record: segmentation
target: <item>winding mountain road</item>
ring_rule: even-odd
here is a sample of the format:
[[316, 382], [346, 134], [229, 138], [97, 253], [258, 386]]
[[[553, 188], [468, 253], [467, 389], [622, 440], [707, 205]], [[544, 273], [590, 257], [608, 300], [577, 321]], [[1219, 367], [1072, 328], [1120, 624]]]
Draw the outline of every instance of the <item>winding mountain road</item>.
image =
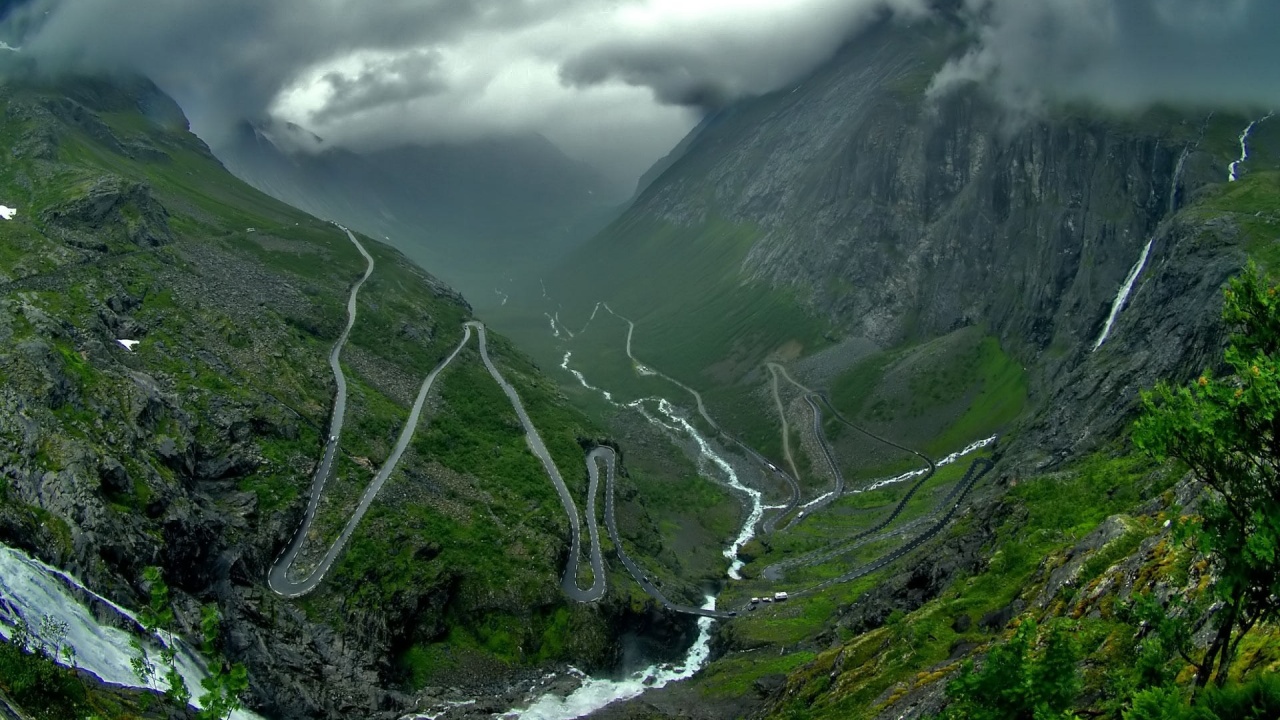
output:
[[612, 447], [598, 446], [588, 456], [587, 463], [591, 486], [596, 487], [598, 480], [600, 463], [604, 463], [606, 468], [606, 503], [605, 522], [617, 556], [634, 580], [644, 591], [667, 609], [682, 613], [722, 619], [733, 617], [736, 613], [713, 610], [671, 602], [652, 582], [647, 575], [626, 553], [616, 522], [615, 511], [615, 501], [616, 454]]
[[557, 491], [565, 511], [569, 518], [571, 530], [571, 544], [568, 565], [562, 578], [562, 590], [572, 599], [582, 602], [593, 602], [602, 598], [606, 590], [606, 582], [596, 520], [596, 501], [599, 475], [593, 472], [593, 464], [588, 457], [587, 465], [590, 477], [587, 511], [589, 533], [592, 547], [590, 557], [593, 574], [593, 585], [585, 591], [577, 587], [577, 570], [581, 549], [581, 523], [575, 503], [559, 471], [534, 425], [528, 416], [516, 391], [504, 378], [490, 359], [487, 349], [487, 340], [484, 326], [475, 320], [465, 324], [478, 330], [481, 359], [490, 374], [507, 396], [516, 412], [525, 432], [526, 441], [531, 451], [539, 459]]
[[[336, 386], [329, 436], [314, 476], [306, 513], [295, 535], [268, 572], [267, 584], [273, 592], [293, 599], [316, 589], [344, 549], [387, 479], [392, 475], [416, 430], [426, 399], [439, 374], [455, 360], [476, 333], [482, 363], [507, 397], [520, 422], [530, 451], [540, 462], [556, 490], [570, 524], [570, 548], [560, 587], [572, 601], [597, 602], [606, 594], [607, 583], [597, 519], [601, 464], [605, 469], [605, 524], [619, 560], [643, 591], [670, 611], [721, 619], [737, 616], [736, 611], [712, 610], [671, 602], [625, 551], [615, 516], [616, 452], [608, 446], [595, 447], [586, 457], [588, 484], [586, 513], [592, 585], [584, 589], [577, 584], [582, 557], [582, 520], [569, 489], [514, 387], [509, 383], [490, 358], [484, 324], [473, 320], [464, 323], [462, 340], [425, 378], [396, 444], [367, 487], [339, 535], [313, 569], [302, 579], [291, 579], [289, 573], [307, 539], [326, 485], [333, 473], [345, 415], [347, 386], [339, 358], [357, 319], [358, 292], [374, 270], [375, 261], [349, 230], [341, 228], [366, 260], [365, 272], [352, 288], [347, 304], [347, 324], [328, 358]], [[768, 580], [779, 580], [784, 568], [820, 563], [856, 548], [859, 542], [885, 539], [907, 533], [925, 518], [874, 538], [896, 519], [919, 488], [932, 476], [937, 466], [925, 455], [870, 433], [842, 416], [825, 395], [802, 386], [780, 365], [770, 362], [775, 402], [784, 420], [784, 449], [793, 474], [780, 470], [752, 448], [725, 431], [710, 417], [700, 392], [636, 360], [630, 347], [635, 324], [602, 303], [606, 310], [628, 323], [627, 354], [640, 372], [659, 376], [693, 395], [700, 415], [723, 441], [734, 444], [764, 468], [783, 477], [792, 488], [792, 501], [776, 519], [786, 516], [800, 504], [800, 489], [790, 449], [784, 408], [778, 389], [779, 373], [802, 391], [813, 413], [815, 432], [834, 478], [835, 489], [824, 497], [830, 502], [843, 494], [845, 481], [822, 431], [822, 412], [814, 398], [822, 400], [839, 421], [879, 441], [921, 457], [929, 466], [927, 473], [913, 485], [890, 514], [874, 526], [836, 544], [768, 567], [763, 573]], [[792, 593], [796, 596], [861, 577], [888, 565], [936, 535], [949, 522], [970, 489], [991, 467], [991, 461], [979, 458], [970, 467], [963, 480], [943, 502], [945, 510], [933, 525], [897, 549], [844, 575]]]
[[[779, 374], [803, 393], [803, 398], [810, 407], [813, 419], [813, 433], [823, 453], [833, 480], [833, 490], [804, 506], [805, 515], [798, 515], [787, 524], [784, 529], [790, 529], [807, 515], [822, 509], [842, 496], [845, 488], [845, 480], [822, 428], [823, 419], [821, 410], [813, 399], [818, 394], [794, 379], [783, 365], [771, 362], [767, 364], [772, 376], [774, 398], [782, 419], [785, 434], [787, 424], [777, 385], [777, 381]], [[795, 467], [792, 461], [793, 472]], [[777, 516], [781, 518], [786, 514]]]
[[[813, 414], [813, 429], [833, 476], [833, 490], [805, 507], [819, 509], [846, 494], [846, 482], [823, 430], [823, 414], [817, 400], [825, 404], [837, 420], [874, 440], [919, 457], [928, 466], [890, 512], [873, 526], [830, 545], [767, 567], [761, 574], [768, 581], [779, 582], [785, 568], [818, 565], [868, 544], [905, 535], [932, 521], [925, 530], [885, 555], [837, 577], [814, 586], [790, 592], [793, 597], [815, 592], [835, 584], [852, 581], [883, 568], [914, 550], [941, 532], [955, 515], [970, 490], [994, 465], [986, 458], [975, 459], [961, 480], [932, 512], [894, 529], [886, 531], [899, 517], [916, 494], [935, 475], [938, 464], [925, 454], [878, 435], [852, 422], [837, 410], [826, 395], [800, 384], [780, 363], [766, 363], [772, 375], [773, 397], [786, 429], [786, 418], [777, 383], [779, 374], [801, 391]], [[596, 448], [587, 462], [593, 479], [598, 472], [596, 462], [605, 461], [608, 473], [606, 496], [606, 522], [620, 560], [645, 592], [673, 611], [720, 618], [737, 616], [735, 611], [708, 611], [670, 602], [626, 554], [617, 531], [614, 515], [613, 492], [615, 455], [611, 448]], [[752, 448], [723, 430], [708, 413], [700, 393], [635, 358], [631, 345], [635, 327], [634, 322], [618, 314], [606, 303], [598, 303], [596, 309], [602, 305], [609, 312], [628, 324], [626, 353], [640, 372], [660, 377], [683, 389], [696, 399], [699, 414], [722, 438], [733, 442], [751, 457], [791, 481], [794, 491], [793, 504], [773, 519], [784, 517], [798, 504], [799, 488], [794, 478], [779, 470]], [[799, 519], [799, 515], [783, 529], [790, 529]], [[963, 451], [994, 441], [994, 437]], [[795, 467], [788, 452], [788, 462]], [[784, 449], [788, 449], [784, 434]]]
[[784, 457], [793, 477], [799, 478], [800, 474], [795, 463], [790, 444], [790, 429], [786, 409], [782, 401], [778, 383], [778, 370], [781, 366], [774, 363], [768, 363], [767, 367], [771, 375], [771, 387], [772, 395], [781, 423], [781, 438]]
[[596, 602], [605, 595], [606, 580], [596, 518], [596, 498], [598, 494], [598, 476], [592, 474], [587, 508], [591, 547], [590, 560], [594, 583], [584, 591], [576, 585], [581, 552], [581, 523], [576, 506], [560, 473], [513, 387], [506, 380], [489, 357], [485, 327], [477, 321], [469, 321], [463, 324], [463, 338], [450, 354], [434, 368], [424, 380], [397, 442], [392, 451], [365, 490], [355, 510], [348, 519], [340, 534], [314, 568], [302, 579], [289, 578], [289, 571], [305, 543], [326, 484], [333, 472], [345, 414], [347, 386], [340, 362], [340, 356], [356, 320], [358, 291], [374, 270], [374, 260], [349, 230], [342, 228], [366, 260], [367, 268], [353, 288], [347, 303], [348, 322], [330, 354], [330, 366], [335, 375], [336, 390], [329, 435], [321, 461], [313, 477], [311, 493], [304, 518], [293, 539], [268, 571], [267, 583], [271, 590], [284, 597], [295, 598], [312, 592], [321, 582], [343, 550], [379, 492], [398, 464], [416, 429], [428, 394], [439, 374], [448, 367], [469, 342], [474, 328], [479, 338], [479, 351], [486, 369], [508, 397], [522, 425], [530, 451], [539, 459], [557, 491], [570, 522], [571, 548], [561, 585], [567, 596], [581, 602]]
[[661, 378], [684, 390], [693, 397], [699, 414], [717, 434], [721, 441], [738, 447], [749, 457], [756, 461], [764, 471], [781, 477], [791, 489], [791, 499], [782, 511], [762, 524], [766, 533], [771, 533], [778, 519], [786, 516], [798, 507], [801, 497], [801, 490], [797, 479], [779, 468], [754, 449], [723, 429], [709, 414], [702, 396], [698, 391], [676, 379], [639, 361], [632, 352], [632, 338], [636, 327], [633, 321], [617, 313], [606, 303], [600, 303], [610, 314], [627, 323], [626, 353], [628, 357], [642, 373], [651, 374]]

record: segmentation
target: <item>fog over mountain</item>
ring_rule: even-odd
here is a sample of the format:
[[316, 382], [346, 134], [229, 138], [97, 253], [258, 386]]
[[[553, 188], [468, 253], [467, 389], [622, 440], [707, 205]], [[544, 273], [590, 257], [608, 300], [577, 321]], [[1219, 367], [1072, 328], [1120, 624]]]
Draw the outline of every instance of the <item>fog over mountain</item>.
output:
[[734, 1], [622, 0], [606, 4], [581, 0], [390, 0], [379, 3], [234, 0], [209, 4], [163, 0], [32, 0], [0, 5], [4, 26], [0, 34], [52, 68], [112, 68], [144, 72], [179, 99], [200, 134], [214, 144], [242, 119], [290, 120], [325, 138], [328, 144], [363, 150], [402, 144], [469, 141], [481, 137], [541, 133], [571, 154], [621, 179], [632, 180], [693, 127], [703, 112], [737, 98], [783, 88], [810, 71], [870, 22], [889, 16], [907, 21], [929, 12], [958, 12], [977, 40], [968, 52], [952, 59], [933, 80], [935, 94], [966, 81], [982, 81], [1017, 111], [1033, 110], [1051, 97], [1092, 100], [1123, 107], [1163, 101], [1280, 105], [1280, 82], [1269, 71], [1280, 59], [1274, 31], [1280, 26], [1280, 6], [1261, 0], [1044, 0], [860, 0]]

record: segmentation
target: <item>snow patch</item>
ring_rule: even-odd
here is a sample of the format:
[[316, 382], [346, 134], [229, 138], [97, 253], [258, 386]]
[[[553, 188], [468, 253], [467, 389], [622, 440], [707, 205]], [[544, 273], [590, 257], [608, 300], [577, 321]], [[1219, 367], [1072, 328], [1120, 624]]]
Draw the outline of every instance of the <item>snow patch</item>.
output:
[[118, 339], [115, 341], [128, 351], [132, 352], [135, 346], [139, 344], [141, 341], [126, 339]]
[[17, 209], [0, 204], [0, 219], [7, 220], [12, 220], [17, 213]]
[[1095, 352], [1105, 342], [1118, 316], [1125, 304], [1133, 286], [1146, 264], [1154, 238], [1145, 245], [1140, 257], [1131, 269], [1129, 274], [1114, 300], [1103, 330], [1092, 348]]

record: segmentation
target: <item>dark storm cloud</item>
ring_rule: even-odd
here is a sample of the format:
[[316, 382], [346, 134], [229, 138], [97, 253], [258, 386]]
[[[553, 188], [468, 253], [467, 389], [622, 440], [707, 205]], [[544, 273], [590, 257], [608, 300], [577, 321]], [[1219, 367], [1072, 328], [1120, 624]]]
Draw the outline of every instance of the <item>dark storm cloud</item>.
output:
[[0, 37], [40, 60], [45, 68], [140, 71], [176, 97], [211, 145], [238, 120], [272, 118], [295, 122], [326, 138], [328, 145], [366, 147], [412, 141], [456, 141], [491, 135], [542, 133], [576, 156], [623, 177], [636, 176], [694, 125], [702, 112], [741, 97], [786, 87], [813, 69], [866, 24], [887, 15], [915, 19], [934, 7], [963, 5], [976, 40], [971, 51], [945, 65], [930, 90], [936, 95], [965, 82], [981, 82], [1015, 108], [1029, 111], [1058, 96], [1129, 107], [1155, 101], [1280, 105], [1274, 68], [1279, 67], [1280, 0], [27, 0], [0, 0]]
[[[227, 120], [262, 116], [282, 89], [313, 64], [354, 50], [417, 51], [474, 29], [517, 26], [547, 11], [573, 5], [576, 0], [379, 0], [373, 3], [354, 0], [217, 0], [36, 0], [14, 10], [5, 24], [26, 24], [38, 28], [27, 33], [25, 50], [54, 68], [143, 71], [179, 98], [189, 112], [204, 116], [206, 126], [227, 126]], [[336, 94], [339, 106], [361, 93], [345, 84]], [[435, 85], [411, 79], [401, 86], [433, 91]], [[382, 81], [368, 72], [359, 79], [376, 85]], [[379, 99], [385, 94], [370, 88], [370, 98]]]
[[580, 157], [634, 177], [675, 143], [697, 120], [700, 109], [718, 106], [743, 95], [775, 89], [819, 63], [864, 22], [891, 7], [920, 15], [925, 0], [516, 0], [32, 0], [11, 11], [4, 24], [46, 68], [137, 71], [146, 74], [179, 100], [198, 131], [213, 144], [237, 121], [270, 116], [304, 125], [335, 145], [364, 146], [410, 141], [465, 140], [479, 135], [541, 132]]
[[979, 42], [970, 52], [950, 62], [935, 79], [931, 92], [938, 95], [966, 82], [981, 82], [1015, 110], [1034, 111], [1050, 100], [1086, 100], [1117, 108], [1133, 108], [1161, 102], [1248, 107], [1280, 107], [1280, 2], [1268, 0], [966, 0], [970, 20], [979, 30]]
[[600, 38], [567, 59], [561, 67], [561, 80], [578, 88], [616, 81], [650, 90], [657, 102], [711, 110], [740, 97], [780, 89], [828, 58], [838, 46], [871, 21], [885, 16], [918, 17], [928, 13], [927, 0], [797, 0], [790, 4], [800, 12], [780, 12], [773, 2], [707, 2], [719, 10], [700, 14], [696, 11], [674, 16], [671, 23], [659, 28], [633, 27], [627, 35]]
[[441, 54], [433, 50], [419, 50], [408, 54], [371, 63], [353, 75], [333, 71], [321, 75], [321, 81], [329, 86], [330, 94], [324, 107], [312, 116], [315, 122], [322, 123], [328, 119], [379, 111], [388, 106], [402, 106], [415, 99], [444, 92], [449, 86], [439, 74], [442, 62]]

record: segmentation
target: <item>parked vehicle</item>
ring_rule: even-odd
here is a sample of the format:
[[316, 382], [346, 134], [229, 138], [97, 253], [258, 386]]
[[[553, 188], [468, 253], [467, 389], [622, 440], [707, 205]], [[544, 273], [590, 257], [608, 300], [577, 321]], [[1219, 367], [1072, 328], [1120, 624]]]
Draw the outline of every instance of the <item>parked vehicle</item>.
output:
[[773, 598], [775, 602], [782, 602], [787, 600], [788, 596], [787, 592], [776, 592]]

